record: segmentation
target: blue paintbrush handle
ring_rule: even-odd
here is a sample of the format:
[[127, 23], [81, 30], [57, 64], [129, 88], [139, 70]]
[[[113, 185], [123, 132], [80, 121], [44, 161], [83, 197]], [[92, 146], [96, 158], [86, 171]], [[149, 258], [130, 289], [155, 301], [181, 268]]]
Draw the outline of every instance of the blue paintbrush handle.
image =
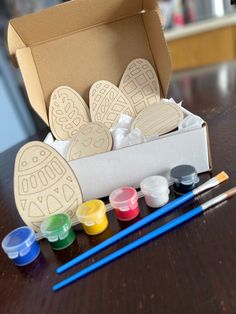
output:
[[201, 213], [203, 210], [202, 206], [200, 206], [180, 216], [151, 232], [131, 243], [112, 253], [98, 261], [87, 267], [83, 269], [77, 273], [53, 286], [53, 291], [56, 291], [81, 278], [86, 275], [108, 263], [127, 253], [144, 244], [164, 233], [185, 222], [189, 220], [195, 216]]
[[195, 196], [193, 192], [188, 192], [188, 193], [178, 198], [152, 213], [135, 223], [123, 230], [114, 235], [101, 243], [85, 252], [68, 262], [56, 269], [56, 272], [59, 274], [79, 263], [98, 252], [102, 250], [121, 239], [126, 236], [137, 230], [156, 219], [160, 217], [191, 199]]

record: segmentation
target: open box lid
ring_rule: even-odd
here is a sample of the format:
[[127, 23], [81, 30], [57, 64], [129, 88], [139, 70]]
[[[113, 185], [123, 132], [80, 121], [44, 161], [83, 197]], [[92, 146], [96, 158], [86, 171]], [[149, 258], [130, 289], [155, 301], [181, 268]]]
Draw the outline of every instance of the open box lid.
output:
[[9, 22], [8, 35], [9, 50], [14, 63], [20, 68], [31, 105], [43, 120], [48, 124], [47, 110], [53, 90], [62, 85], [67, 85], [75, 89], [85, 100], [88, 105], [89, 91], [92, 84], [99, 79], [107, 80], [118, 86], [123, 73], [129, 62], [136, 58], [146, 58], [155, 67], [159, 80], [162, 98], [166, 96], [171, 72], [170, 60], [160, 20], [159, 8], [155, 0], [134, 0], [130, 1], [124, 0], [74, 0], [42, 11], [14, 19]]

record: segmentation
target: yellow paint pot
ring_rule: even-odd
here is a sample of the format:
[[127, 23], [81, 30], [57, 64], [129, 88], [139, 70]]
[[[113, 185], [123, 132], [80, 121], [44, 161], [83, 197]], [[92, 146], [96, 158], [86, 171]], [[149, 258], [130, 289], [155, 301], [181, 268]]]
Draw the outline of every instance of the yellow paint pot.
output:
[[98, 200], [90, 200], [80, 205], [77, 210], [76, 213], [78, 219], [82, 224], [84, 231], [89, 235], [96, 235], [101, 233], [107, 228], [108, 224], [108, 222], [106, 214], [106, 209], [105, 205], [102, 201]]

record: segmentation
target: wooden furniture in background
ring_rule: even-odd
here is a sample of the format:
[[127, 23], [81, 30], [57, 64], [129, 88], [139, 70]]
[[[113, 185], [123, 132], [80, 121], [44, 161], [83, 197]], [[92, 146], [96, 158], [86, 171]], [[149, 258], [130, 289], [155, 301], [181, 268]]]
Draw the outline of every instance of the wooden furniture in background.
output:
[[181, 28], [170, 30], [165, 32], [166, 37], [171, 56], [173, 71], [197, 67], [224, 61], [227, 61], [236, 59], [236, 15], [232, 13], [232, 15], [201, 22], [190, 24]]

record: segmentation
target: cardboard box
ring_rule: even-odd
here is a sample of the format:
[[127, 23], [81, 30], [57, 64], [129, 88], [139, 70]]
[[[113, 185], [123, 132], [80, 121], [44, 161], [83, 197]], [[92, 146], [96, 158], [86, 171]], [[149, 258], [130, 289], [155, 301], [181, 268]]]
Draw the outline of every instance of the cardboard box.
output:
[[[88, 104], [89, 89], [94, 82], [101, 79], [108, 80], [117, 86], [128, 63], [136, 58], [144, 58], [150, 61], [154, 67], [158, 76], [162, 97], [166, 97], [171, 71], [171, 64], [161, 24], [159, 8], [155, 0], [74, 0], [30, 15], [10, 20], [8, 35], [9, 50], [14, 62], [19, 66], [22, 74], [31, 105], [43, 120], [48, 124], [47, 110], [49, 105], [50, 96], [54, 89], [61, 85], [67, 85], [78, 91]], [[69, 162], [77, 177], [82, 189], [84, 200], [106, 196], [115, 188], [124, 185], [138, 186], [141, 179], [149, 175], [166, 172], [172, 167], [182, 163], [186, 163], [194, 165], [199, 173], [207, 171], [211, 168], [207, 126], [205, 125], [197, 129], [171, 133], [151, 142]]]

